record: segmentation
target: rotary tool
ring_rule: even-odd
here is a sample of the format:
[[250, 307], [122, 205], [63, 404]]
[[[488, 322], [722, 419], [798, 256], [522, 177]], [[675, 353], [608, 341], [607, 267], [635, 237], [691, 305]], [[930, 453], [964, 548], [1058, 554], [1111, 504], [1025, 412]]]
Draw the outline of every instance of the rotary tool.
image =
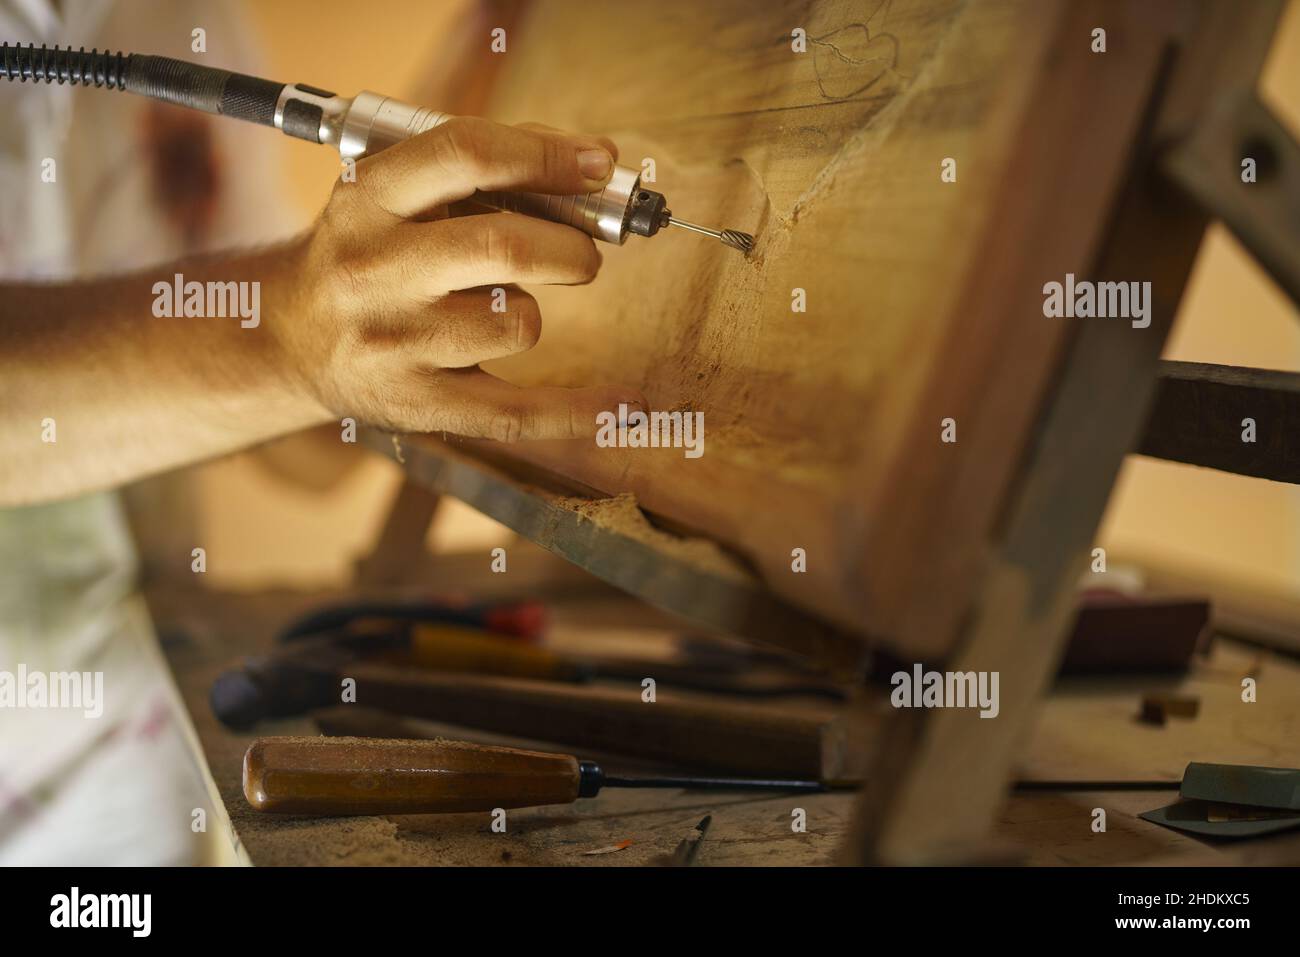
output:
[[[335, 147], [344, 160], [356, 160], [445, 123], [452, 116], [365, 90], [350, 98], [301, 83], [285, 84], [166, 57], [105, 51], [0, 43], [0, 74], [10, 81], [81, 84], [125, 91], [190, 108], [274, 127], [289, 136]], [[650, 237], [666, 226], [675, 226], [717, 239], [725, 245], [747, 254], [755, 244], [753, 235], [731, 229], [715, 230], [674, 218], [663, 194], [643, 187], [638, 171], [617, 164], [609, 182], [602, 190], [584, 195], [557, 196], [534, 193], [479, 192], [473, 198], [484, 205], [569, 225], [600, 241], [622, 245], [630, 234]]]

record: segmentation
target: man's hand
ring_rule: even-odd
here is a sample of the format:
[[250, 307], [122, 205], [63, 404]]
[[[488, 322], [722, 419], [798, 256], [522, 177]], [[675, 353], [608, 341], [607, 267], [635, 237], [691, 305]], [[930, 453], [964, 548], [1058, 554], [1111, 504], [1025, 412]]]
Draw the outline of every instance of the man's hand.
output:
[[[272, 328], [304, 389], [332, 413], [403, 431], [442, 431], [506, 441], [594, 435], [597, 412], [644, 402], [635, 390], [600, 387], [577, 389], [515, 387], [477, 368], [478, 363], [531, 349], [541, 335], [542, 322], [536, 301], [513, 283], [582, 284], [594, 279], [603, 259], [591, 239], [573, 228], [521, 215], [502, 213], [448, 217], [448, 205], [470, 198], [476, 189], [581, 194], [601, 189], [609, 179], [617, 152], [609, 141], [535, 127], [508, 127], [477, 118], [459, 117], [357, 164], [355, 182], [338, 182], [329, 203], [298, 252], [296, 308], [276, 317]], [[493, 311], [493, 289], [504, 289], [506, 312]]]
[[[232, 255], [198, 257], [129, 275], [77, 282], [0, 284], [0, 506], [45, 501], [115, 485], [348, 416], [401, 431], [441, 431], [506, 440], [595, 435], [597, 412], [644, 403], [633, 389], [516, 388], [478, 369], [476, 363], [531, 348], [542, 331], [536, 301], [511, 283], [585, 283], [594, 277], [602, 261], [591, 239], [569, 227], [504, 212], [448, 218], [447, 205], [469, 198], [477, 189], [583, 193], [602, 188], [610, 175], [614, 150], [608, 141], [539, 128], [512, 128], [464, 117], [358, 163], [356, 182], [340, 182], [318, 222], [306, 235], [283, 246]], [[259, 316], [248, 323], [230, 312], [158, 307], [182, 274], [186, 288], [260, 290]], [[505, 290], [506, 313], [492, 311], [492, 288]]]

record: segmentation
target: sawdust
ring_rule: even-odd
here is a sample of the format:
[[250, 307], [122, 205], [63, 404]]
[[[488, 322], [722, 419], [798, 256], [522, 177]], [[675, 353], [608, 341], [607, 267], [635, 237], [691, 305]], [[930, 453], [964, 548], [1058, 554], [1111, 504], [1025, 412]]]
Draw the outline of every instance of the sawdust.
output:
[[690, 538], [673, 534], [651, 524], [632, 493], [623, 493], [610, 498], [594, 499], [571, 497], [558, 497], [552, 500], [558, 506], [578, 514], [581, 520], [590, 521], [604, 528], [653, 547], [659, 552], [695, 566], [704, 571], [751, 585], [755, 578], [739, 560], [729, 555], [715, 543], [701, 538]]

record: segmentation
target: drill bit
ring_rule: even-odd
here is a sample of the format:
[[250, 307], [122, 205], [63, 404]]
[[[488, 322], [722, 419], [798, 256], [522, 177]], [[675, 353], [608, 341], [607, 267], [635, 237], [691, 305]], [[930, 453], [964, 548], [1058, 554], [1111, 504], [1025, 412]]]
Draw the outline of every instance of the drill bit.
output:
[[666, 223], [718, 239], [725, 245], [738, 250], [747, 255], [752, 250], [755, 240], [753, 235], [735, 230], [727, 229], [719, 231], [691, 223], [669, 216]]

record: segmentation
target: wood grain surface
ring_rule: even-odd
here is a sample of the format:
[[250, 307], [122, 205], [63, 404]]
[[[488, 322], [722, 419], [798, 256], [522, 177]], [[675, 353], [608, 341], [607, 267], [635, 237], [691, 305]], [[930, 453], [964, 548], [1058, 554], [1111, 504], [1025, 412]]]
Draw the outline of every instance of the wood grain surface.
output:
[[[1017, 99], [1004, 90], [1027, 82], [1015, 72], [1017, 35], [1034, 27], [1033, 4], [949, 2], [669, 3], [602, 9], [564, 0], [533, 5], [515, 31], [486, 112], [506, 122], [534, 121], [611, 135], [629, 166], [654, 159], [656, 180], [677, 216], [757, 233], [759, 245], [749, 259], [701, 237], [672, 232], [603, 249], [607, 261], [598, 281], [587, 287], [530, 289], [541, 301], [545, 325], [541, 343], [527, 355], [495, 364], [492, 370], [518, 383], [583, 384], [615, 381], [643, 388], [654, 409], [704, 412], [705, 453], [687, 460], [680, 449], [599, 449], [589, 442], [533, 443], [509, 450], [607, 494], [631, 493], [646, 511], [721, 542], [758, 569], [769, 586], [786, 598], [861, 631], [863, 585], [847, 519], [874, 505], [909, 427], [909, 410], [928, 377], [963, 273], [990, 212], [988, 182], [1008, 151]], [[940, 161], [959, 157], [959, 183], [940, 183]], [[791, 573], [791, 549], [807, 549], [808, 573]], [[791, 30], [807, 31], [807, 53], [791, 51]], [[791, 312], [792, 289], [807, 292], [807, 313]]]
[[[628, 494], [657, 521], [720, 542], [783, 599], [908, 652], [937, 656], [950, 650], [988, 550], [991, 533], [1070, 326], [1041, 316], [1041, 286], [1069, 270], [1084, 275], [1101, 238], [1160, 59], [1147, 14], [1133, 5], [1098, 3], [1077, 11], [1057, 2], [929, 0], [660, 3], [652, 13], [558, 0], [532, 5], [515, 30], [486, 108], [490, 117], [512, 123], [532, 120], [613, 136], [629, 166], [654, 160], [655, 183], [683, 219], [755, 232], [759, 242], [749, 258], [700, 237], [671, 232], [607, 248], [599, 280], [586, 287], [531, 289], [542, 305], [545, 332], [534, 351], [493, 364], [492, 370], [520, 384], [624, 383], [643, 389], [653, 409], [704, 413], [705, 454], [688, 460], [681, 449], [610, 449], [585, 441], [523, 444], [507, 454], [577, 481], [598, 496]], [[1112, 31], [1109, 53], [1088, 53], [1091, 25], [1100, 16]], [[958, 442], [940, 443], [944, 417], [957, 419]], [[807, 552], [807, 572], [791, 571], [795, 547]], [[941, 163], [956, 160], [957, 182], [941, 181]], [[807, 52], [791, 50], [796, 27], [808, 34]], [[791, 311], [796, 288], [807, 294], [807, 312]]]

